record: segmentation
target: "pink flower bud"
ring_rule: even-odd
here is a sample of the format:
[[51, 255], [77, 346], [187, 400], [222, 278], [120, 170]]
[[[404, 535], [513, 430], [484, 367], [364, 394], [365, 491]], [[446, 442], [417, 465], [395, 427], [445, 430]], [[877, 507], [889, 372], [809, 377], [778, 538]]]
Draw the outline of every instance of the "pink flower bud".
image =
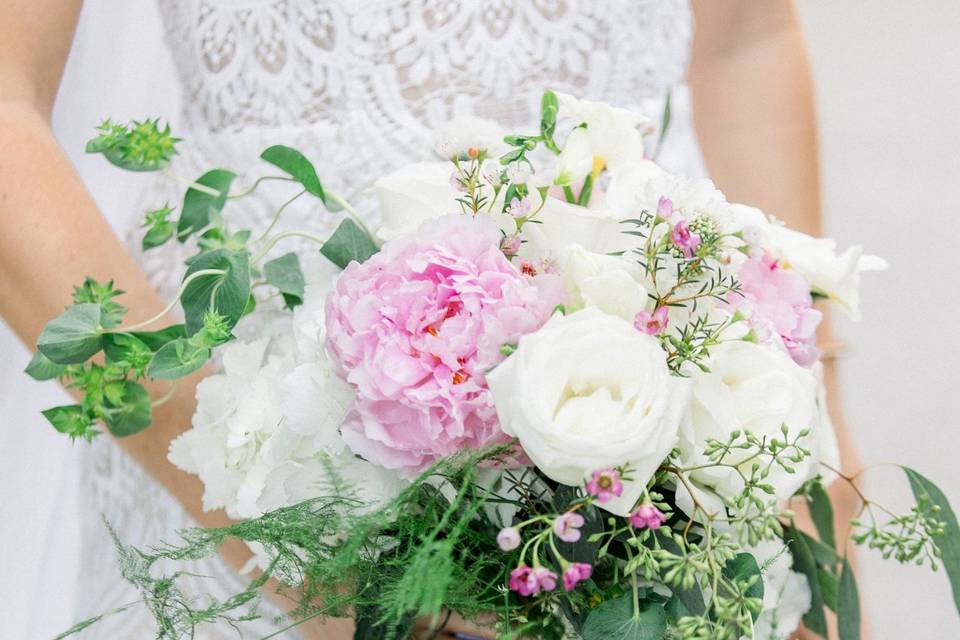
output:
[[579, 529], [584, 525], [585, 520], [580, 514], [573, 512], [569, 512], [561, 515], [554, 521], [553, 528], [554, 533], [560, 540], [571, 543], [576, 542], [581, 538], [581, 533]]
[[520, 533], [518, 529], [513, 527], [506, 527], [501, 529], [496, 538], [498, 546], [504, 551], [511, 551], [515, 549], [520, 545], [521, 539]]

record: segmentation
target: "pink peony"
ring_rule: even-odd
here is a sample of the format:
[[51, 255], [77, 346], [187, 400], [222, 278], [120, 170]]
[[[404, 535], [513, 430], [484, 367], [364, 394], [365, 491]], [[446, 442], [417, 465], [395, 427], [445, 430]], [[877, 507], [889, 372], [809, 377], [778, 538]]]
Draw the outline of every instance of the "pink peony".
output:
[[813, 308], [808, 283], [794, 270], [784, 267], [767, 255], [760, 259], [751, 258], [741, 265], [738, 275], [742, 296], [732, 296], [731, 305], [736, 308], [746, 307], [749, 311], [750, 324], [761, 340], [769, 340], [772, 334], [779, 335], [793, 360], [804, 367], [814, 363], [820, 354], [815, 345], [816, 330], [822, 318], [821, 312]]
[[355, 453], [376, 464], [414, 474], [437, 460], [464, 448], [475, 448], [509, 440], [501, 431], [484, 373], [503, 358], [499, 348], [540, 327], [562, 300], [562, 285], [557, 275], [523, 276], [500, 251], [501, 233], [490, 219], [453, 215], [429, 222], [415, 234], [392, 240], [365, 263], [349, 263], [326, 301], [327, 346], [339, 374], [357, 390], [357, 398], [342, 427], [343, 438]]

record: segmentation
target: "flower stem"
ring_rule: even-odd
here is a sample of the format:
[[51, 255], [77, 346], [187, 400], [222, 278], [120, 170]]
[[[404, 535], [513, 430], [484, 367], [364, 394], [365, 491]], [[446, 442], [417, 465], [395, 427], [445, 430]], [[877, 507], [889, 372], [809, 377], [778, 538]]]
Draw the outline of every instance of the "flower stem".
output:
[[168, 305], [161, 311], [151, 318], [142, 322], [126, 327], [118, 328], [107, 331], [109, 333], [126, 333], [138, 330], [148, 326], [161, 319], [165, 316], [176, 306], [188, 285], [194, 280], [202, 276], [217, 275], [222, 275], [227, 272], [222, 269], [202, 269], [191, 274], [184, 279], [177, 293]]

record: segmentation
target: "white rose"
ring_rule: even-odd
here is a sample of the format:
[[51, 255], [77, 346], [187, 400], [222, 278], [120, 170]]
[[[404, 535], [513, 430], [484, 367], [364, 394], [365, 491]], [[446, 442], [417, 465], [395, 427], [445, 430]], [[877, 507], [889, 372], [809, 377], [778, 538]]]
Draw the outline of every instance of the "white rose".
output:
[[[799, 463], [788, 463], [796, 470], [792, 474], [774, 464], [764, 482], [773, 486], [778, 502], [791, 497], [804, 482], [817, 474], [819, 458], [819, 410], [817, 402], [817, 381], [811, 372], [795, 363], [789, 356], [774, 346], [741, 341], [730, 341], [713, 348], [706, 364], [710, 371], [696, 370], [693, 375], [692, 394], [689, 411], [680, 430], [681, 467], [697, 467], [711, 464], [705, 454], [708, 438], [726, 442], [732, 432], [748, 430], [760, 437], [783, 439], [781, 425], [788, 426], [790, 441], [794, 440], [802, 430], [809, 429], [811, 433], [798, 443], [813, 453]], [[743, 490], [744, 482], [736, 469], [729, 467], [706, 466], [687, 475], [696, 488], [706, 490], [695, 497], [710, 512], [718, 512], [724, 505], [709, 493], [731, 500]], [[748, 477], [753, 463], [758, 461], [751, 451], [734, 450], [724, 459], [724, 463], [741, 464], [740, 469]], [[692, 503], [683, 483], [678, 486], [677, 504], [691, 516]]]
[[[567, 202], [558, 198], [548, 196], [546, 202], [536, 218], [539, 224], [526, 224], [523, 228], [523, 236], [526, 242], [520, 255], [551, 259], [560, 262], [565, 251], [572, 244], [578, 244], [588, 251], [600, 254], [620, 253], [637, 245], [636, 237], [622, 232], [629, 229], [620, 223], [624, 216], [605, 208], [589, 208]], [[534, 191], [530, 196], [533, 200], [532, 209], [537, 210], [542, 202], [538, 192]]]
[[860, 318], [859, 295], [861, 272], [885, 270], [888, 265], [882, 258], [871, 255], [864, 255], [861, 246], [851, 247], [838, 255], [834, 239], [817, 238], [788, 228], [778, 221], [773, 220], [758, 209], [744, 205], [732, 205], [732, 212], [739, 225], [763, 247], [796, 271], [808, 281], [812, 290], [827, 297], [836, 302], [855, 319]]
[[676, 442], [678, 425], [688, 401], [688, 381], [672, 376], [666, 365], [665, 356], [657, 340], [634, 329], [630, 323], [592, 308], [565, 316], [554, 316], [542, 329], [520, 338], [517, 351], [486, 376], [505, 433], [517, 437], [525, 452], [542, 472], [559, 483], [578, 487], [593, 471], [627, 464], [632, 480], [625, 482], [622, 496], [600, 506], [615, 514], [626, 515], [642, 493], [646, 484]]
[[570, 308], [596, 307], [605, 312], [631, 322], [639, 311], [653, 308], [646, 285], [647, 279], [641, 266], [635, 260], [588, 251], [578, 244], [568, 246], [560, 263]]
[[[463, 210], [456, 200], [463, 195], [454, 188], [450, 181], [451, 175], [455, 170], [451, 162], [437, 162], [411, 163], [375, 181], [374, 190], [380, 204], [381, 225], [377, 232], [378, 239], [385, 242], [400, 236], [416, 232], [422, 224], [451, 213], [458, 213]], [[502, 201], [506, 190], [502, 189], [498, 200], [492, 207], [492, 216], [501, 228], [511, 233], [515, 230], [513, 219], [502, 213]], [[485, 194], [490, 197], [494, 191], [489, 187], [484, 187]]]

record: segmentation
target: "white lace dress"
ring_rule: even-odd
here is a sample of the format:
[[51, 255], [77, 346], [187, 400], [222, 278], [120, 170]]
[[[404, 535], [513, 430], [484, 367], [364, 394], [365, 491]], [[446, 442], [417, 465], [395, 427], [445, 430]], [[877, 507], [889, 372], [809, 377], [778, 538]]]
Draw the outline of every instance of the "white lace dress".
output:
[[[257, 157], [267, 145], [282, 143], [297, 147], [314, 162], [323, 182], [370, 213], [368, 187], [377, 176], [407, 161], [430, 157], [434, 129], [455, 115], [470, 114], [497, 120], [511, 131], [536, 131], [542, 89], [550, 88], [639, 110], [659, 121], [667, 94], [672, 93], [673, 119], [660, 160], [670, 168], [690, 174], [702, 173], [683, 84], [692, 29], [691, 12], [686, 0], [181, 0], [158, 0], [183, 90], [180, 138], [185, 138], [172, 172], [189, 180], [219, 166], [238, 172], [241, 186], [270, 171]], [[86, 520], [79, 615], [91, 615], [138, 598], [136, 592], [119, 577], [113, 548], [100, 520], [102, 513], [126, 543], [143, 546], [175, 538], [175, 532], [192, 524], [178, 503], [105, 438], [88, 453], [83, 482]], [[245, 581], [214, 558], [186, 567], [195, 577], [183, 579], [189, 589], [222, 599], [242, 587]], [[279, 187], [228, 204], [224, 218], [240, 227], [262, 227], [284, 195]], [[143, 608], [110, 617], [88, 630], [86, 638], [150, 638], [155, 633], [151, 615]], [[158, 288], [169, 296], [177, 289], [185, 248], [165, 247], [142, 256], [143, 266]], [[306, 205], [284, 216], [289, 224], [328, 232], [336, 219]], [[184, 185], [161, 179], [142, 196], [143, 209], [179, 201]], [[243, 638], [260, 638], [276, 630], [268, 610], [264, 619], [243, 625]], [[238, 638], [236, 628], [202, 627], [197, 639]]]

